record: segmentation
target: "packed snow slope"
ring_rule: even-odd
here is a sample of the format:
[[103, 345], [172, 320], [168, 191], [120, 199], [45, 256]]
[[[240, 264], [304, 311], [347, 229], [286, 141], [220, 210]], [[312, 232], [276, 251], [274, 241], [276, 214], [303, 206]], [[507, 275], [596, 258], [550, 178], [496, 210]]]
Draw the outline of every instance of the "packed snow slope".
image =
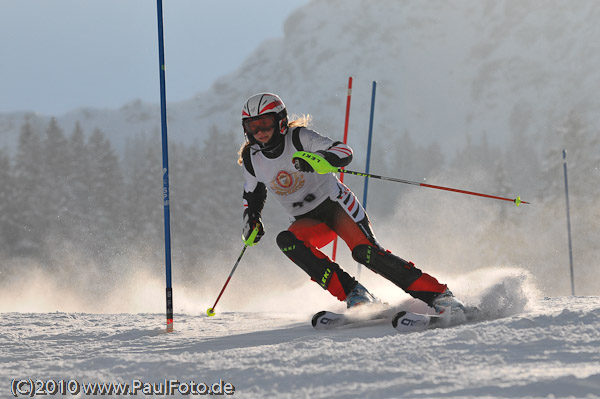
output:
[[[457, 285], [458, 290], [471, 292], [464, 299], [486, 311], [489, 319], [477, 323], [410, 334], [398, 334], [388, 322], [366, 322], [359, 326], [323, 332], [314, 330], [309, 321], [312, 311], [322, 310], [308, 297], [302, 306], [290, 308], [281, 297], [269, 296], [245, 304], [244, 311], [217, 310], [217, 315], [209, 319], [202, 311], [213, 303], [196, 303], [197, 311], [176, 313], [174, 333], [164, 333], [164, 314], [137, 313], [107, 314], [73, 313], [3, 313], [0, 328], [0, 373], [3, 389], [2, 397], [8, 397], [12, 379], [76, 380], [81, 384], [99, 382], [137, 384], [158, 384], [171, 379], [183, 382], [232, 384], [235, 389], [233, 397], [248, 398], [600, 398], [600, 297], [567, 297], [541, 298], [531, 285], [529, 275], [517, 269], [496, 268], [479, 271], [471, 276], [470, 287]], [[414, 300], [404, 298], [399, 305], [412, 309], [428, 310]], [[301, 296], [307, 286], [286, 295]], [[154, 397], [139, 390], [138, 397]], [[90, 397], [82, 389], [78, 397]], [[173, 397], [183, 397], [175, 390]]]

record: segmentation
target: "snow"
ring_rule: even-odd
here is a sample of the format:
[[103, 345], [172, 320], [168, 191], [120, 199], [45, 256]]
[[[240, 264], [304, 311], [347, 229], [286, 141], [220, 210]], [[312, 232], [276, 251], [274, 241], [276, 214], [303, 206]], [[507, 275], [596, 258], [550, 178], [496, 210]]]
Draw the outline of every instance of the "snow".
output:
[[[477, 271], [470, 275], [472, 286], [455, 285], [458, 291], [472, 292], [467, 302], [481, 307], [491, 319], [471, 324], [410, 334], [396, 333], [389, 321], [367, 322], [359, 326], [329, 331], [315, 331], [310, 324], [311, 313], [320, 310], [318, 298], [308, 298], [303, 306], [300, 292], [307, 292], [307, 286], [238, 304], [237, 309], [217, 307], [217, 316], [209, 317], [203, 313], [215, 299], [208, 298], [175, 315], [175, 332], [164, 333], [165, 314], [156, 313], [119, 313], [107, 314], [54, 312], [42, 313], [3, 313], [0, 334], [1, 379], [5, 382], [3, 396], [8, 397], [8, 382], [15, 378], [77, 380], [81, 382], [159, 383], [173, 378], [182, 382], [229, 383], [236, 387], [233, 397], [248, 398], [600, 398], [600, 296], [543, 298], [532, 285], [530, 273], [518, 269], [497, 267]], [[400, 305], [406, 308], [425, 310], [416, 300], [403, 298]], [[189, 306], [184, 294], [175, 290], [175, 302]], [[150, 396], [138, 391], [138, 397]]]
[[[12, 379], [76, 379], [81, 383], [142, 381], [156, 384], [168, 379], [213, 383], [222, 380], [233, 385], [238, 398], [600, 398], [600, 299], [597, 288], [595, 225], [579, 230], [576, 264], [576, 288], [589, 296], [564, 296], [569, 286], [562, 201], [514, 209], [505, 215], [500, 205], [482, 205], [474, 200], [421, 191], [407, 195], [387, 224], [374, 224], [383, 244], [449, 284], [458, 297], [485, 310], [487, 321], [411, 334], [398, 334], [387, 320], [333, 331], [315, 331], [310, 325], [311, 315], [324, 309], [340, 312], [344, 308], [280, 255], [271, 258], [277, 226], [274, 220], [259, 252], [248, 252], [211, 319], [203, 312], [213, 304], [241, 248], [215, 251], [214, 259], [200, 259], [194, 273], [174, 267], [175, 332], [165, 334], [164, 280], [156, 276], [163, 270], [160, 260], [125, 253], [112, 264], [57, 250], [64, 272], [59, 274], [50, 265], [24, 259], [0, 272], [0, 380], [0, 397], [8, 397]], [[334, 136], [343, 124], [347, 76], [355, 76], [350, 140], [360, 147], [359, 134], [367, 125], [372, 80], [378, 80], [376, 131], [382, 139], [407, 130], [427, 143], [438, 142], [450, 152], [469, 135], [489, 134], [492, 142], [506, 142], [510, 137], [547, 138], [553, 134], [552, 125], [571, 110], [578, 110], [594, 125], [598, 100], [597, 41], [584, 39], [597, 37], [599, 9], [594, 1], [584, 1], [581, 7], [555, 0], [552, 8], [541, 2], [385, 2], [378, 8], [356, 0], [344, 1], [345, 13], [339, 12], [342, 1], [313, 1], [286, 20], [286, 37], [261, 44], [238, 70], [217, 80], [211, 89], [187, 101], [169, 104], [169, 134], [178, 141], [203, 140], [211, 125], [239, 132], [239, 106], [247, 96], [263, 89], [280, 93], [291, 111], [316, 114], [316, 129]], [[58, 117], [58, 123], [68, 132], [77, 120], [87, 133], [101, 127], [116, 143], [141, 133], [158, 134], [158, 105], [134, 101], [116, 110], [82, 108]], [[370, 271], [364, 271], [360, 281], [382, 299], [417, 312], [428, 309]], [[49, 117], [22, 113], [0, 114], [3, 148], [15, 146], [22, 122], [29, 119], [35, 131], [44, 131]], [[428, 176], [429, 181], [488, 192], [483, 174], [464, 172], [462, 176]], [[512, 183], [525, 200], [534, 194], [530, 187]], [[579, 211], [593, 222], [594, 208], [578, 205]], [[353, 265], [349, 252], [340, 253], [339, 264]], [[535, 178], [528, 158], [521, 176]], [[586, 184], [580, 198], [594, 198], [587, 190], [598, 185]], [[475, 268], [492, 260], [507, 265]], [[302, 60], [280, 68], [281, 60]], [[557, 24], [561, 17], [574, 23]]]

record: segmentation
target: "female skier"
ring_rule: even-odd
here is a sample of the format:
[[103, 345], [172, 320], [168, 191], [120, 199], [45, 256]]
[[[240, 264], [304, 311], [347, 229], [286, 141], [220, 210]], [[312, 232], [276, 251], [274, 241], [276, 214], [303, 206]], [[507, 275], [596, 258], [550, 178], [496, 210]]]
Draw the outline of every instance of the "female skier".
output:
[[[310, 117], [303, 117], [289, 122], [285, 104], [276, 94], [260, 93], [252, 96], [244, 103], [242, 111], [242, 123], [246, 140], [239, 153], [238, 163], [244, 167], [243, 217], [244, 221], [243, 238], [246, 244], [252, 245], [260, 240], [264, 233], [261, 215], [268, 191], [273, 194], [294, 220], [288, 229], [279, 233], [276, 240], [279, 247], [286, 256], [302, 269], [319, 285], [341, 301], [345, 301], [348, 308], [367, 303], [380, 302], [364, 286], [318, 249], [331, 242], [337, 234], [348, 245], [354, 259], [376, 273], [389, 280], [412, 296], [423, 301], [439, 312], [444, 307], [451, 307], [452, 312], [464, 309], [463, 305], [444, 284], [380, 246], [373, 233], [368, 216], [354, 194], [332, 173], [316, 174], [308, 162], [300, 158], [293, 159], [293, 154], [298, 151], [307, 151], [321, 157], [335, 167], [342, 167], [351, 163], [353, 151], [350, 147], [338, 141], [334, 141], [306, 127]], [[253, 242], [249, 242], [250, 235], [256, 227], [259, 231]]]

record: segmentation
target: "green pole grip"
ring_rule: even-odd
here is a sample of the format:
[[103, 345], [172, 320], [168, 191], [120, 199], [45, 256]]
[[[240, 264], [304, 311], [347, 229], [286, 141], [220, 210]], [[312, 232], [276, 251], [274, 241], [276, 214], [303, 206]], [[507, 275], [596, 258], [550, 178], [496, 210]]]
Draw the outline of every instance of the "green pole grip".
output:
[[338, 168], [333, 166], [324, 158], [318, 154], [313, 153], [305, 151], [299, 151], [293, 154], [292, 160], [294, 161], [297, 158], [305, 160], [314, 170], [318, 174], [336, 173], [340, 170]]
[[254, 241], [259, 231], [258, 227], [256, 227], [252, 232], [250, 235], [247, 240], [243, 240], [246, 246], [252, 246], [256, 244]]

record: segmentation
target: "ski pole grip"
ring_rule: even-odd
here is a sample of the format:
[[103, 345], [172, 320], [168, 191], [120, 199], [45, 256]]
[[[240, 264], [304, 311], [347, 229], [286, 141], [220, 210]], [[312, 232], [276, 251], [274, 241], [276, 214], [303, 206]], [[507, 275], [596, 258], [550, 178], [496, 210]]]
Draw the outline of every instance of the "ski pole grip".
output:
[[334, 173], [338, 172], [338, 168], [333, 166], [326, 160], [321, 156], [317, 154], [305, 151], [298, 151], [292, 156], [292, 161], [297, 158], [303, 159], [305, 161], [313, 168], [316, 173], [321, 174]]
[[244, 240], [245, 245], [248, 246], [252, 246], [256, 244], [254, 241], [258, 235], [259, 229], [258, 227], [255, 227], [250, 235], [247, 240]]

